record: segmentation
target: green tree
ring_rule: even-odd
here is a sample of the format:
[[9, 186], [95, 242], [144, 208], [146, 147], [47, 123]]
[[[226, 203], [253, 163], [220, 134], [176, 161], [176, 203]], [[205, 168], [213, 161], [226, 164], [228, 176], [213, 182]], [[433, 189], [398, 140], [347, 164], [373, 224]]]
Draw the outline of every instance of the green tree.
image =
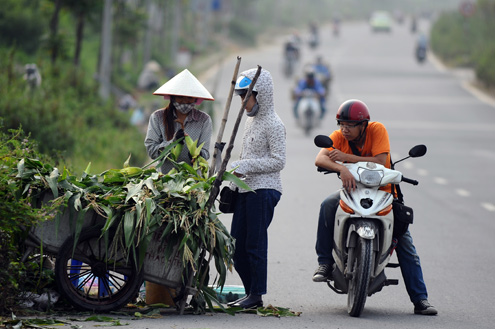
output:
[[60, 11], [62, 7], [62, 0], [55, 0], [54, 5], [54, 10], [51, 17], [50, 22], [50, 26], [49, 45], [48, 47], [50, 51], [51, 57], [51, 63], [55, 63], [59, 54], [59, 50], [61, 46], [59, 36], [58, 34], [59, 18]]
[[80, 57], [84, 35], [84, 29], [87, 18], [90, 15], [101, 11], [102, 6], [100, 0], [64, 0], [64, 6], [71, 12], [75, 19], [76, 24], [75, 31], [75, 44], [74, 57], [73, 62], [75, 66], [79, 66]]
[[28, 53], [35, 53], [38, 49], [40, 45], [40, 39], [45, 30], [45, 24], [42, 17], [37, 14], [37, 2], [25, 0], [3, 0], [0, 9], [0, 45], [10, 47], [15, 46]]

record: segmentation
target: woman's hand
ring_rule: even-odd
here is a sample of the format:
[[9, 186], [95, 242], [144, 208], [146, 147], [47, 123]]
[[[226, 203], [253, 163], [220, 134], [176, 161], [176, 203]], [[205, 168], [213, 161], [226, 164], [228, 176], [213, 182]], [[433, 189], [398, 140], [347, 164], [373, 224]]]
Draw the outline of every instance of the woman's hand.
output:
[[[179, 129], [175, 134], [175, 136], [174, 140], [176, 140], [183, 139], [185, 137], [185, 133], [183, 129]], [[183, 143], [183, 140], [181, 140], [181, 142], [179, 143]]]

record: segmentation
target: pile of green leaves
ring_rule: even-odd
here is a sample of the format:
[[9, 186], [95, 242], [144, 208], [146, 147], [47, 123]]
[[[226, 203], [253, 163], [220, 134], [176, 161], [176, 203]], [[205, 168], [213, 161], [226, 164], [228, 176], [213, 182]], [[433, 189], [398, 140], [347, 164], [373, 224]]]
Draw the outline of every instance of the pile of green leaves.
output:
[[19, 300], [18, 295], [24, 291], [30, 291], [41, 294], [44, 290], [48, 281], [40, 278], [46, 274], [39, 263], [39, 259], [29, 259], [25, 262], [19, 262], [24, 252], [23, 243], [26, 236], [25, 228], [30, 226], [40, 221], [48, 219], [51, 209], [45, 208], [32, 208], [31, 203], [31, 194], [32, 190], [28, 190], [23, 193], [14, 182], [17, 174], [17, 163], [21, 157], [40, 158], [46, 161], [50, 160], [38, 153], [36, 144], [27, 137], [21, 129], [5, 131], [2, 125], [2, 121], [0, 117], [0, 198], [3, 202], [0, 202], [0, 297], [0, 314], [9, 314], [15, 306]]
[[[173, 247], [178, 246], [178, 252], [182, 262], [184, 283], [192, 274], [194, 278], [193, 284], [200, 290], [196, 300], [207, 302], [212, 310], [212, 301], [216, 301], [214, 292], [209, 286], [209, 262], [213, 259], [218, 274], [215, 278], [214, 284], [224, 287], [227, 270], [231, 270], [234, 242], [228, 231], [218, 218], [215, 208], [208, 209], [207, 204], [216, 176], [208, 177], [208, 163], [200, 155], [201, 145], [199, 146], [186, 135], [185, 143], [175, 142], [167, 147], [159, 158], [144, 167], [129, 167], [129, 158], [121, 169], [110, 169], [98, 175], [89, 175], [90, 164], [80, 177], [73, 176], [66, 168], [61, 170], [37, 159], [22, 158], [17, 165], [16, 183], [20, 191], [52, 191], [56, 205], [62, 202], [70, 209], [75, 210], [75, 231], [76, 241], [81, 231], [85, 213], [91, 209], [107, 219], [101, 233], [116, 227], [116, 234], [110, 247], [122, 248], [131, 257], [135, 258], [141, 266], [145, 253], [153, 235], [159, 229], [163, 229], [162, 240], [167, 242], [165, 258], [173, 257], [172, 253]], [[175, 162], [183, 147], [187, 147], [192, 159], [192, 165], [184, 162]], [[160, 168], [162, 161], [172, 161], [176, 167], [166, 174], [158, 172], [152, 164]], [[222, 179], [232, 181], [244, 188], [250, 188], [230, 172], [224, 172]]]

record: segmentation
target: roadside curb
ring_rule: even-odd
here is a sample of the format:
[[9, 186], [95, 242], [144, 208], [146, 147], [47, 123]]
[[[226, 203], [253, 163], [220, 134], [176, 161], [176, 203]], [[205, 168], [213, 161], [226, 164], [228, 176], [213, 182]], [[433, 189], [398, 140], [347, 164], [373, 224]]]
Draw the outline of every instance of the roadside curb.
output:
[[430, 50], [428, 53], [428, 58], [431, 63], [435, 66], [438, 71], [448, 73], [455, 77], [460, 83], [462, 87], [474, 96], [483, 102], [490, 106], [495, 108], [495, 96], [491, 94], [487, 91], [480, 87], [480, 83], [477, 79], [475, 74], [474, 69], [468, 68], [452, 68], [448, 67]]

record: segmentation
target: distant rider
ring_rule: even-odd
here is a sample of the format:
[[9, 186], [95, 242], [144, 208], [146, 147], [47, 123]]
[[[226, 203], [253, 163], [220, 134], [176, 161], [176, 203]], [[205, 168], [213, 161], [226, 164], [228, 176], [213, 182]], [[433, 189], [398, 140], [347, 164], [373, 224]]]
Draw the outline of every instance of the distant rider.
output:
[[328, 95], [330, 83], [332, 79], [332, 76], [331, 71], [329, 65], [325, 63], [322, 56], [318, 56], [316, 59], [315, 63], [313, 66], [317, 79], [321, 82], [326, 91], [326, 96]]
[[422, 48], [426, 50], [428, 46], [428, 40], [425, 34], [424, 33], [420, 33], [417, 40], [417, 44], [416, 45], [417, 49]]
[[298, 110], [297, 110], [299, 102], [303, 94], [304, 90], [310, 89], [315, 91], [319, 97], [321, 110], [320, 119], [324, 118], [325, 110], [325, 99], [326, 91], [321, 82], [316, 78], [314, 69], [310, 66], [305, 69], [305, 77], [299, 81], [297, 85], [293, 91], [293, 96], [295, 100], [294, 108], [293, 109], [295, 118], [298, 119]]
[[292, 58], [296, 60], [296, 61], [299, 60], [300, 54], [300, 39], [296, 34], [292, 34], [287, 40], [284, 45], [284, 55], [286, 59]]

